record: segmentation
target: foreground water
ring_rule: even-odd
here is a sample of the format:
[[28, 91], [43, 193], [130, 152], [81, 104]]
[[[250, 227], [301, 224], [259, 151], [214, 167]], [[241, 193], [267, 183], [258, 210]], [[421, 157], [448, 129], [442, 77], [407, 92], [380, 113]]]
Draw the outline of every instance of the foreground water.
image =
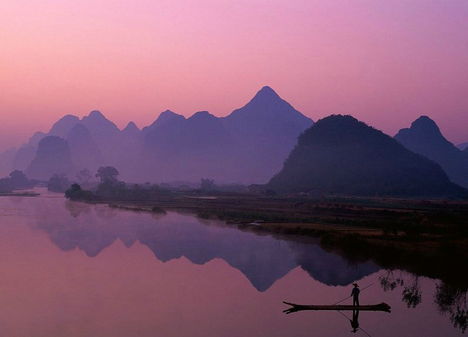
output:
[[364, 288], [361, 295], [361, 304], [389, 303], [392, 308], [392, 313], [360, 312], [358, 334], [365, 336], [463, 336], [463, 312], [466, 308], [466, 293], [459, 294], [441, 281], [418, 276], [397, 270], [383, 270], [373, 262], [351, 263], [344, 257], [326, 251], [314, 240], [287, 239], [241, 231], [217, 221], [202, 220], [187, 214], [170, 213], [158, 216], [115, 209], [102, 205], [91, 205], [66, 201], [60, 195], [44, 193], [39, 197], [0, 197], [0, 333], [5, 336], [204, 336], [353, 336], [350, 320], [353, 313], [332, 311], [322, 312], [304, 311], [285, 316], [283, 300], [307, 304], [332, 304], [348, 296], [351, 290], [350, 284], [356, 281]]

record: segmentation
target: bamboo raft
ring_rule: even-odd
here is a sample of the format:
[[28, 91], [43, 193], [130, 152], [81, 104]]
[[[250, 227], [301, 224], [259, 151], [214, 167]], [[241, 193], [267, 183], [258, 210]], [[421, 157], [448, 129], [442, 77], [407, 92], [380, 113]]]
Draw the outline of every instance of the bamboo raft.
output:
[[326, 310], [343, 311], [348, 310], [371, 311], [379, 311], [388, 312], [392, 311], [390, 305], [383, 303], [372, 305], [362, 305], [358, 306], [348, 305], [304, 305], [287, 302], [284, 301], [283, 303], [292, 306], [289, 308], [282, 311], [288, 314], [296, 311], [309, 310], [320, 310], [318, 311]]

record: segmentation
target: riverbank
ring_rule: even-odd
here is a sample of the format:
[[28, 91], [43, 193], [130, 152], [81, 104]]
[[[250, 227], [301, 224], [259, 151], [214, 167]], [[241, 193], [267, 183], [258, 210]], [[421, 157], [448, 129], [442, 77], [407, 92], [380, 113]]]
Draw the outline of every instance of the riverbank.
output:
[[27, 191], [19, 191], [17, 192], [12, 192], [0, 193], [0, 197], [12, 197], [10, 196], [17, 197], [36, 197], [40, 195], [39, 193]]
[[318, 238], [323, 248], [346, 257], [357, 262], [371, 259], [383, 267], [401, 269], [444, 280], [449, 283], [464, 287], [468, 286], [468, 279], [460, 276], [460, 271], [468, 267], [468, 203], [460, 201], [420, 200], [384, 198], [324, 198], [320, 199], [267, 197], [251, 195], [232, 195], [198, 196], [180, 194], [161, 197], [157, 200], [149, 201], [102, 201], [115, 208], [140, 212], [150, 212], [159, 214], [170, 211], [192, 214], [202, 218], [223, 220], [229, 225], [244, 231], [253, 232], [260, 235], [267, 234], [290, 240], [305, 240], [309, 237]]
[[249, 194], [242, 195], [237, 194], [202, 195], [172, 194], [162, 196], [150, 201], [146, 200], [101, 200], [92, 202], [107, 203], [111, 207], [135, 211], [162, 213], [170, 210], [190, 213], [202, 218], [216, 218], [245, 230], [293, 235], [299, 235], [321, 237], [326, 241], [339, 241], [344, 238], [363, 241], [373, 245], [390, 247], [429, 254], [443, 250], [455, 250], [464, 256], [468, 256], [468, 201], [424, 200], [386, 198], [358, 198], [334, 197], [315, 199], [303, 197], [268, 197]]

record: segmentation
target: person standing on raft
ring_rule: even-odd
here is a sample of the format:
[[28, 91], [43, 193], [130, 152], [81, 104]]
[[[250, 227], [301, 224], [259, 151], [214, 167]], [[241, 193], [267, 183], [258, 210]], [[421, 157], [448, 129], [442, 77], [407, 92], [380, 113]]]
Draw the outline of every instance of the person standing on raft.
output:
[[353, 283], [354, 288], [352, 290], [351, 295], [353, 299], [353, 306], [359, 306], [359, 297], [360, 291], [359, 287], [357, 283]]

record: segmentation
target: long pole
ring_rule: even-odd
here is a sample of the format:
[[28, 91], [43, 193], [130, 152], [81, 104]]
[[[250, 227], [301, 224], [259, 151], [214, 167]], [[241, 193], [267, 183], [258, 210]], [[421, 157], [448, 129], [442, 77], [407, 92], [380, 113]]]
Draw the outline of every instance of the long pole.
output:
[[[349, 296], [341, 300], [340, 301], [333, 304], [334, 305], [341, 303], [348, 299], [352, 297], [352, 295]], [[365, 287], [360, 290], [363, 291], [365, 290], [374, 284], [376, 282], [372, 283]]]

